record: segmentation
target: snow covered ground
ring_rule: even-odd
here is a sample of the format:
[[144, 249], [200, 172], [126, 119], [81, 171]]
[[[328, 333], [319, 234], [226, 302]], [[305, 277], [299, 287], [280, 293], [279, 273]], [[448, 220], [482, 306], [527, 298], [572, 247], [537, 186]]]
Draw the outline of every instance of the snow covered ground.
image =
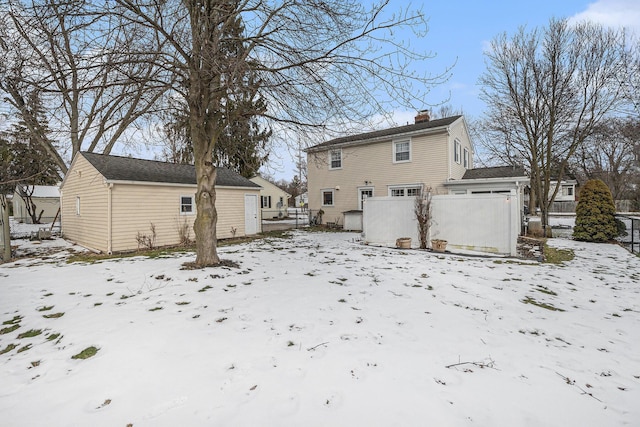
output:
[[[367, 426], [640, 426], [640, 259], [618, 246], [551, 239], [550, 245], [574, 250], [576, 258], [562, 265], [522, 263], [517, 261], [364, 246], [357, 242], [359, 234], [294, 232], [292, 239], [266, 239], [220, 249], [221, 258], [239, 263], [239, 267], [182, 271], [182, 263], [195, 259], [193, 254], [179, 254], [153, 259], [137, 257], [87, 263], [65, 263], [68, 252], [81, 249], [57, 240], [40, 245], [21, 241], [21, 252], [42, 254], [0, 266], [0, 353], [0, 396], [0, 424], [4, 426]], [[71, 358], [92, 345], [100, 350], [87, 360]]]

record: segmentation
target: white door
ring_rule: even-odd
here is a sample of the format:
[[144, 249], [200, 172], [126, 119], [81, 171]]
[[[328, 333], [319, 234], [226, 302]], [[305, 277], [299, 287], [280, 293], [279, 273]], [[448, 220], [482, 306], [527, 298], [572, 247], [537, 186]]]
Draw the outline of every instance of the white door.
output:
[[373, 193], [374, 189], [371, 187], [364, 188], [364, 187], [358, 189], [358, 197], [359, 203], [358, 208], [359, 210], [363, 210], [363, 200], [368, 197], [373, 197]]
[[245, 194], [244, 198], [245, 202], [245, 234], [250, 235], [257, 234], [259, 230], [258, 225], [258, 199], [256, 195]]

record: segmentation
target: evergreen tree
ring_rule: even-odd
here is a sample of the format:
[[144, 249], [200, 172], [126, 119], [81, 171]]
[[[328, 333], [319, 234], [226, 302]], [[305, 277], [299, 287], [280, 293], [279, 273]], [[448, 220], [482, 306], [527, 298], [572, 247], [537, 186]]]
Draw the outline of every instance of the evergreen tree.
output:
[[[256, 116], [266, 111], [266, 101], [257, 95], [257, 86], [253, 70], [258, 65], [251, 62], [245, 71], [238, 73], [229, 73], [228, 79], [234, 80], [227, 86], [235, 88], [234, 92], [228, 95], [224, 106], [224, 115], [225, 129], [218, 139], [213, 152], [213, 161], [215, 165], [228, 168], [247, 178], [255, 176], [262, 165], [267, 162], [269, 154], [268, 142], [272, 132], [262, 128]], [[172, 112], [165, 127], [165, 134], [168, 140], [162, 156], [168, 161], [176, 163], [193, 163], [193, 149], [191, 141], [188, 115], [183, 107]], [[239, 15], [227, 29], [220, 43], [222, 52], [227, 56], [242, 57], [246, 48], [242, 42], [244, 27]]]
[[580, 192], [580, 199], [576, 208], [576, 223], [573, 232], [573, 238], [576, 240], [594, 242], [605, 242], [614, 238], [618, 235], [618, 231], [615, 216], [615, 205], [610, 190], [602, 180], [588, 180]]
[[[40, 218], [35, 205], [32, 200], [35, 185], [55, 185], [60, 179], [58, 166], [53, 158], [47, 154], [44, 147], [28, 128], [24, 122], [20, 121], [12, 126], [11, 130], [0, 137], [0, 183], [4, 194], [12, 193], [15, 188], [24, 201], [29, 215], [34, 223], [39, 223]], [[35, 113], [39, 128], [43, 130], [43, 135], [48, 138], [49, 131], [38, 93], [32, 92], [29, 96], [29, 102]]]

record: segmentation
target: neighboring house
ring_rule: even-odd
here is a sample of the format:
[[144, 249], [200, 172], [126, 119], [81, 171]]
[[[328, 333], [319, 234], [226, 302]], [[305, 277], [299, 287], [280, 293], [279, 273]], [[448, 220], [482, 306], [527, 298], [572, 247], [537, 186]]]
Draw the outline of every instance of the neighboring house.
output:
[[[151, 237], [155, 228], [155, 247], [179, 244], [184, 236], [194, 240], [193, 225], [196, 215], [195, 197], [196, 189], [196, 178], [194, 166], [82, 152], [76, 155], [61, 185], [61, 225], [63, 236], [73, 242], [96, 251], [111, 253], [134, 250], [139, 247], [138, 237], [143, 235]], [[255, 234], [260, 231], [259, 195], [261, 190], [258, 185], [227, 169], [218, 168], [216, 184], [217, 238], [225, 238]]]
[[291, 196], [279, 187], [267, 180], [259, 176], [255, 176], [249, 180], [262, 187], [260, 194], [260, 204], [262, 216], [263, 219], [274, 218], [281, 218], [287, 215], [288, 200]]
[[[367, 197], [383, 196], [400, 197], [415, 197], [430, 187], [434, 194], [448, 192], [445, 185], [448, 181], [461, 179], [467, 170], [473, 168], [473, 151], [465, 119], [460, 115], [431, 121], [425, 111], [417, 115], [413, 124], [330, 140], [307, 149], [309, 208], [314, 216], [319, 210], [323, 211], [323, 222], [330, 222], [354, 224], [348, 229], [357, 229], [357, 224], [361, 222], [362, 200]], [[360, 220], [351, 221], [349, 217], [360, 215]]]
[[559, 185], [558, 191], [550, 207], [549, 211], [553, 213], [574, 213], [577, 205], [577, 190], [578, 183], [574, 176], [569, 174], [565, 177], [567, 178], [558, 182], [557, 178], [552, 178], [550, 181], [549, 198]]
[[[554, 200], [556, 202], [576, 202], [576, 192], [577, 180], [572, 177], [560, 181], [560, 188]], [[550, 180], [550, 188], [549, 192], [551, 196], [558, 185], [558, 180]]]
[[295, 207], [304, 209], [308, 207], [308, 193], [306, 192], [295, 197]]
[[60, 191], [58, 186], [30, 185], [25, 186], [18, 185], [14, 193], [12, 200], [13, 204], [14, 220], [25, 223], [33, 223], [32, 219], [27, 210], [25, 199], [25, 194], [30, 196], [31, 201], [35, 206], [36, 218], [40, 217], [40, 223], [53, 222], [58, 215], [60, 207]]

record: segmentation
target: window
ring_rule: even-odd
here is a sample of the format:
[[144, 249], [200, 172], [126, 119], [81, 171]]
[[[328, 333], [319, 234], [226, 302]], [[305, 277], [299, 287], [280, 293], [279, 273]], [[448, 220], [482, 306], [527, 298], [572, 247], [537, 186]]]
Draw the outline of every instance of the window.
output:
[[419, 185], [412, 185], [410, 186], [395, 186], [389, 188], [389, 195], [392, 197], [413, 197], [420, 196], [422, 187]]
[[81, 206], [80, 201], [80, 196], [77, 196], [76, 199], [76, 215], [79, 216], [80, 216], [80, 209]]
[[561, 192], [562, 196], [573, 196], [573, 187], [571, 186], [563, 186], [561, 190]]
[[463, 164], [465, 169], [468, 169], [469, 167], [469, 151], [465, 146], [463, 153], [464, 154], [463, 159]]
[[408, 188], [406, 189], [407, 197], [415, 197], [420, 195], [420, 189], [416, 187], [412, 187], [414, 188]]
[[330, 189], [332, 190], [322, 190], [322, 205], [325, 206], [333, 206], [334, 204], [334, 190]]
[[461, 163], [461, 146], [460, 141], [456, 139], [454, 142], [454, 161], [459, 164]]
[[180, 211], [181, 215], [189, 215], [194, 213], [194, 196], [181, 196], [180, 199]]
[[261, 196], [261, 208], [265, 208], [270, 209], [271, 207], [271, 196]]
[[359, 203], [359, 209], [362, 210], [363, 208], [363, 203], [365, 199], [369, 197], [373, 197], [373, 188], [361, 188], [358, 190], [359, 194], [359, 199], [358, 197]]
[[394, 156], [393, 161], [394, 163], [403, 162], [407, 162], [411, 160], [411, 145], [410, 140], [404, 140], [398, 141], [393, 143]]
[[330, 151], [330, 168], [328, 169], [338, 169], [342, 168], [342, 151], [340, 150], [334, 150]]

